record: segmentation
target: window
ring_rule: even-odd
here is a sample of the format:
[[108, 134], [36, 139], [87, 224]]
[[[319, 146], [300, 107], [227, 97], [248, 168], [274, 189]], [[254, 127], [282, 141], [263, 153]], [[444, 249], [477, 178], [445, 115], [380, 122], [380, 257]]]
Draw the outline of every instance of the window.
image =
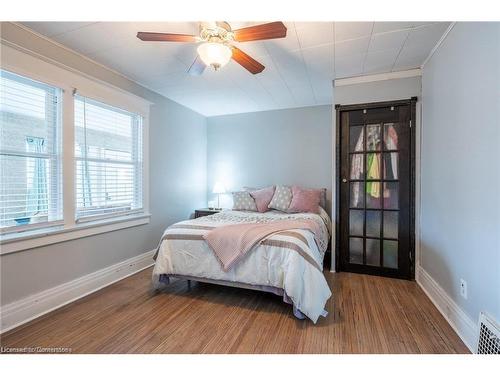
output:
[[13, 232], [41, 226], [59, 224], [62, 219], [61, 152], [60, 126], [61, 122], [61, 90], [56, 88], [0, 69], [0, 215], [0, 227], [2, 232]]
[[82, 96], [75, 95], [75, 133], [76, 181], [76, 217], [80, 221], [124, 214], [141, 211], [143, 207], [142, 174], [143, 169], [142, 148], [142, 119], [140, 115], [128, 112]]
[[46, 62], [42, 63], [37, 58], [5, 47], [2, 51], [2, 66], [0, 70], [0, 255], [55, 243], [146, 224], [150, 221], [147, 187], [148, 179], [148, 158], [144, 151], [148, 145], [148, 122], [150, 102], [142, 98]]

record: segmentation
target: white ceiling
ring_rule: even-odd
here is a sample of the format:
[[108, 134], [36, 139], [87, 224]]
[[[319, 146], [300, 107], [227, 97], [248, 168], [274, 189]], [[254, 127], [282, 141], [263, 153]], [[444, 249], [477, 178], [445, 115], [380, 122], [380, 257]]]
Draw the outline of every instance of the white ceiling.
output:
[[[400, 22], [284, 22], [288, 30], [286, 38], [264, 41], [237, 43], [238, 47], [262, 63], [267, 68], [261, 73], [253, 76], [233, 60], [218, 72], [207, 68], [202, 76], [193, 77], [187, 74], [187, 70], [196, 57], [196, 45], [187, 43], [142, 42], [136, 38], [137, 31], [144, 31], [198, 34], [198, 23], [135, 22], [25, 22], [24, 25], [88, 57], [119, 72], [142, 85], [194, 110], [206, 116], [326, 104], [332, 104], [332, 79], [397, 71], [419, 67], [448, 27], [449, 23]], [[234, 29], [259, 23], [247, 22], [229, 22]]]

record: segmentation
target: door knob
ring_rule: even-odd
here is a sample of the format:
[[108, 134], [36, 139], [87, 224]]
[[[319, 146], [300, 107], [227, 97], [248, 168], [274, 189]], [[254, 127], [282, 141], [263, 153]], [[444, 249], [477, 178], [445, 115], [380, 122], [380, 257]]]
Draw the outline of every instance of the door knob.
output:
[[347, 183], [347, 179], [345, 178], [343, 178], [342, 181], [343, 183]]

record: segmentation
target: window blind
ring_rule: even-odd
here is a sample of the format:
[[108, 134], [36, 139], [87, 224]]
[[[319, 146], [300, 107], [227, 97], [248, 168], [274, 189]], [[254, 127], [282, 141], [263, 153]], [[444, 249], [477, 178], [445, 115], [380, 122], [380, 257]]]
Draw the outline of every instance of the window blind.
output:
[[62, 220], [61, 149], [60, 127], [61, 121], [61, 90], [56, 88], [0, 69], [0, 226], [2, 232], [20, 231], [37, 226], [52, 225]]
[[143, 166], [142, 133], [142, 116], [78, 95], [75, 95], [75, 140], [76, 178], [76, 215], [78, 220], [88, 220], [134, 212], [143, 210], [143, 197], [142, 182]]

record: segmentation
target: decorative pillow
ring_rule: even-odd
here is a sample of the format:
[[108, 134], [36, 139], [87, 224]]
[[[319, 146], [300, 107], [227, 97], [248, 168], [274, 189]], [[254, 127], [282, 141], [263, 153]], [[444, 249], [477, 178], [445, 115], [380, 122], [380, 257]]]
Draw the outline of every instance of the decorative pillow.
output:
[[268, 206], [271, 209], [275, 209], [280, 211], [287, 212], [289, 206], [292, 199], [292, 189], [288, 186], [281, 185], [277, 185], [272, 199]]
[[268, 206], [270, 203], [274, 195], [275, 187], [273, 186], [261, 189], [252, 191], [250, 191], [250, 195], [254, 198], [256, 206], [258, 211], [262, 213], [268, 211]]
[[232, 193], [233, 199], [233, 210], [234, 210], [257, 211], [257, 207], [255, 201], [252, 197], [249, 192], [245, 191], [241, 191], [239, 192], [234, 192]]
[[289, 207], [288, 212], [292, 213], [307, 212], [319, 214], [319, 207], [321, 196], [321, 189], [304, 189], [297, 186], [292, 186], [292, 199]]

